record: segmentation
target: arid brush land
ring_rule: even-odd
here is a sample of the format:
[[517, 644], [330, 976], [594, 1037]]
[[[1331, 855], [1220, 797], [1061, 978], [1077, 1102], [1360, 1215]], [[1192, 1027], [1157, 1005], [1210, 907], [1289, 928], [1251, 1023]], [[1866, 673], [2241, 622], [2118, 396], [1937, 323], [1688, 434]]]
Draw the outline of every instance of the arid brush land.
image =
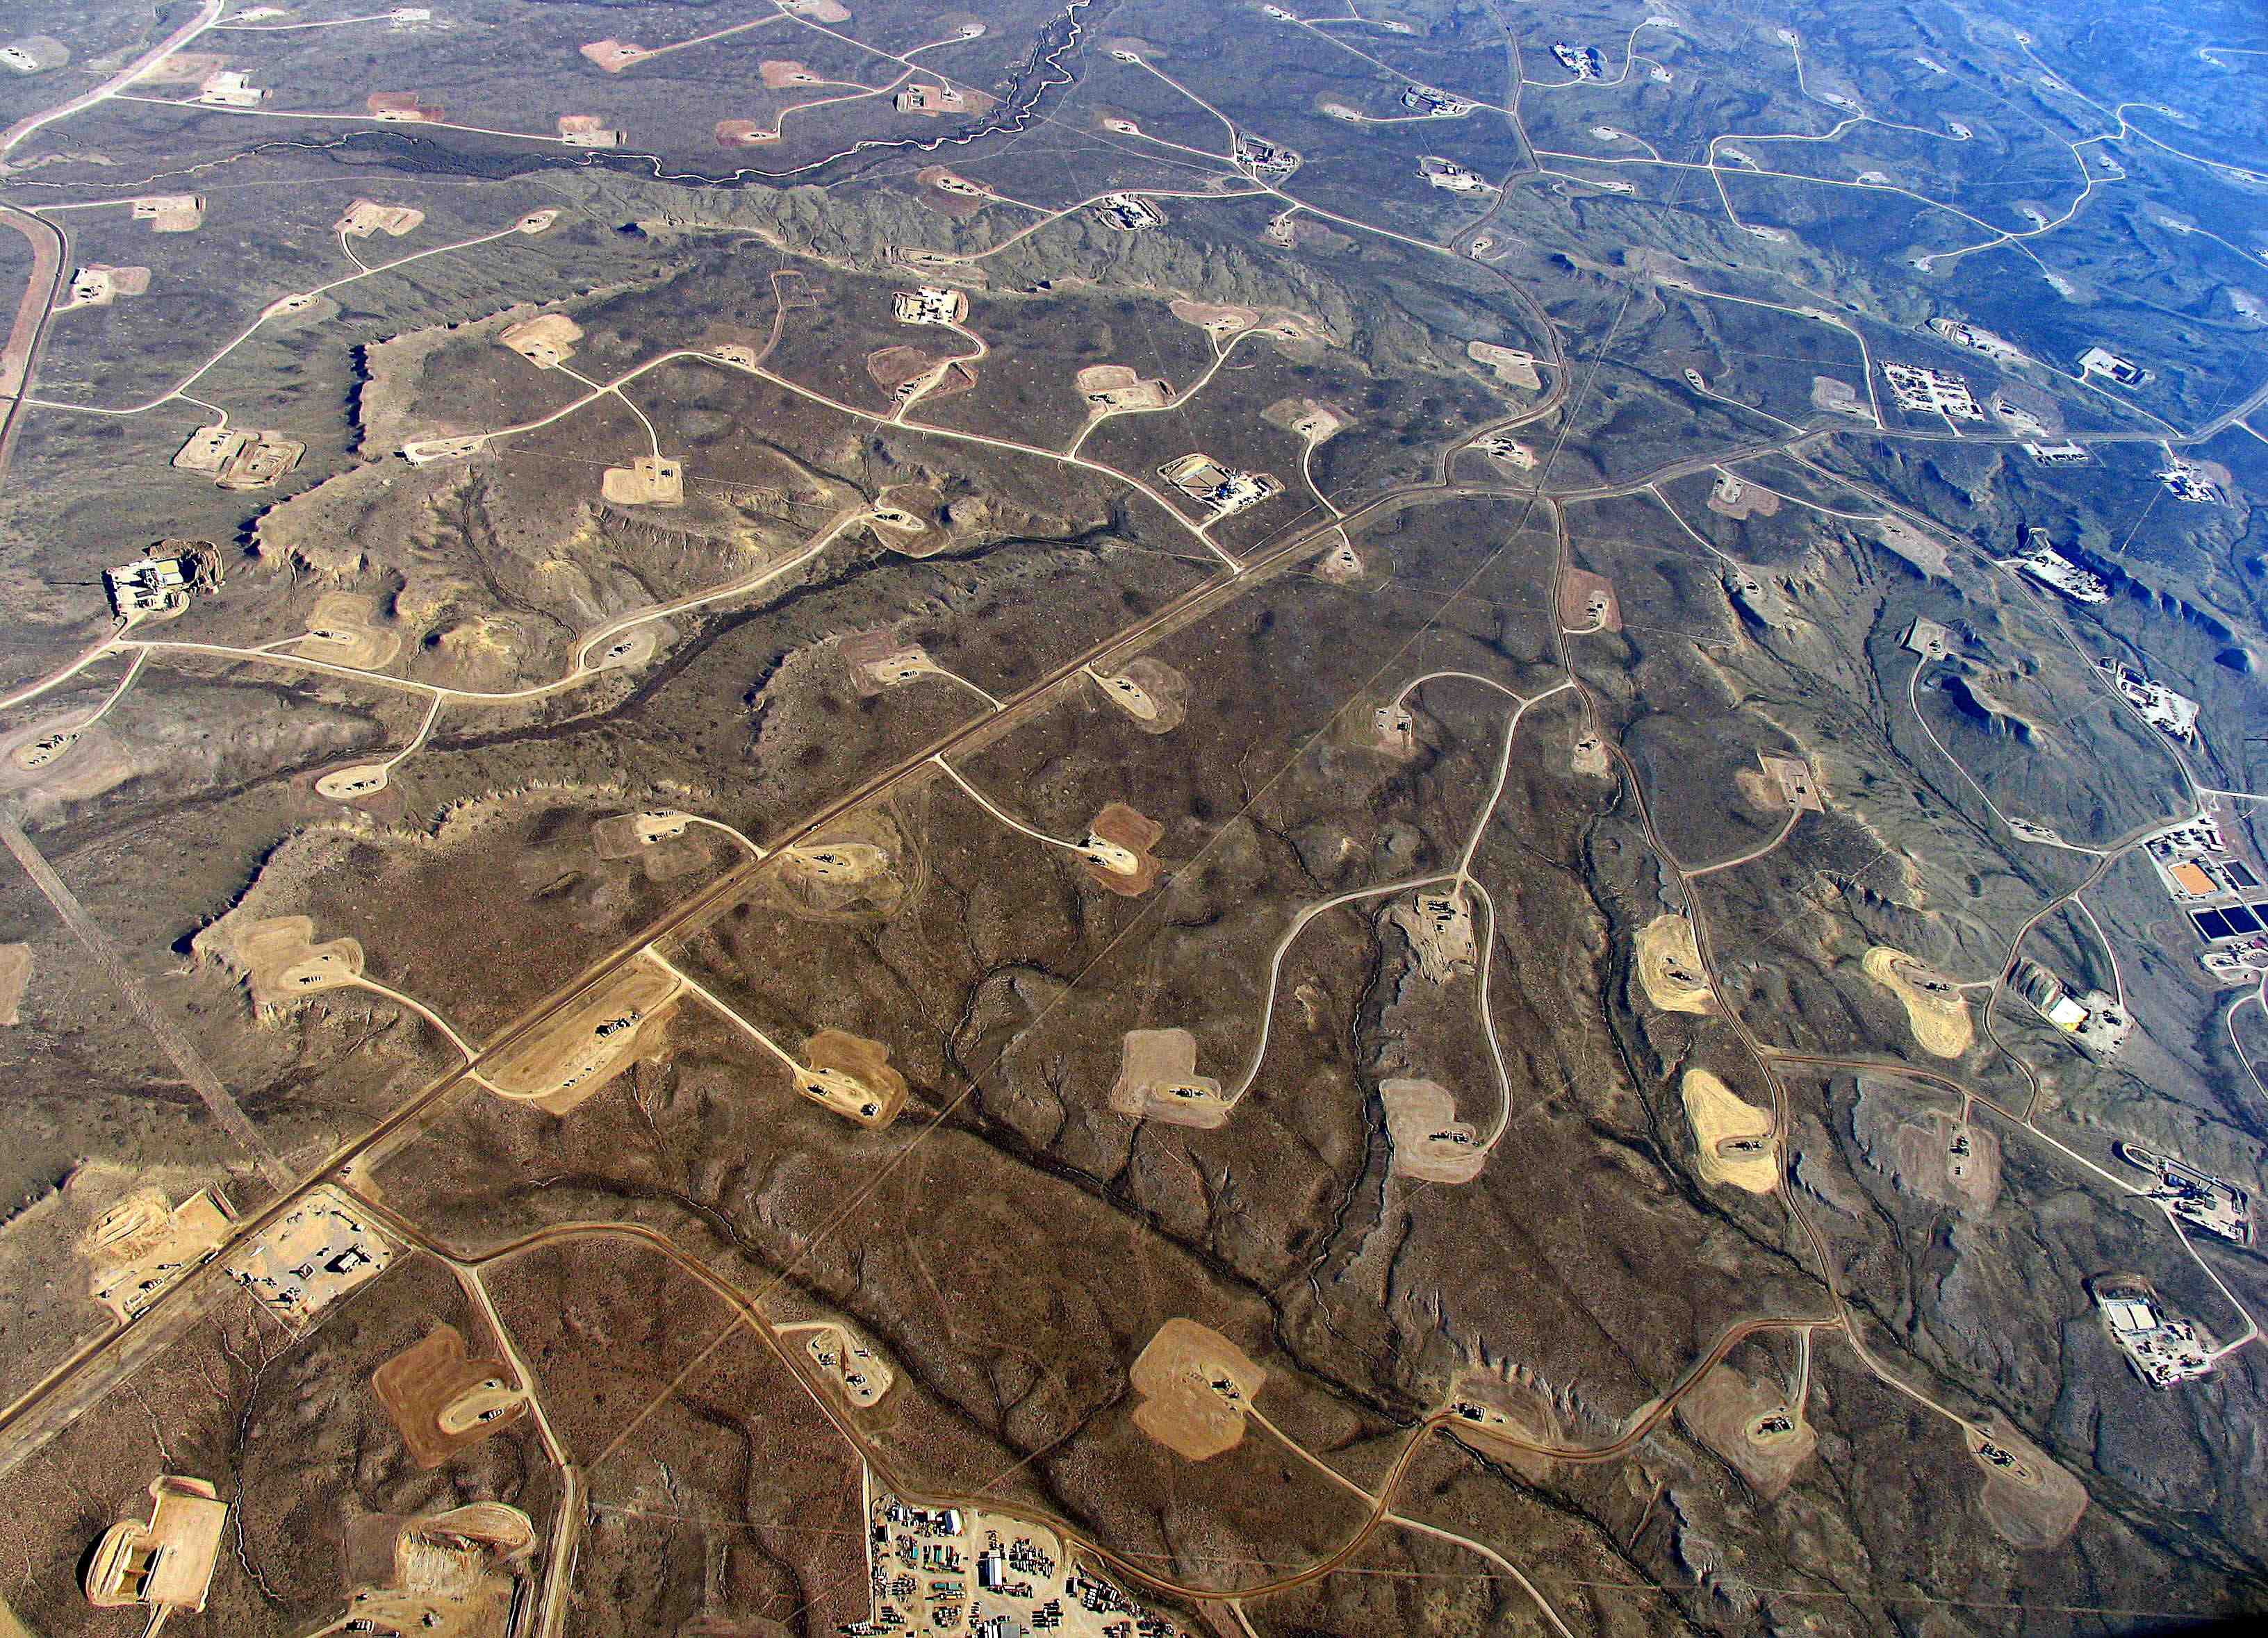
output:
[[2268, 1268], [2253, 1221], [2268, 1150], [2268, 25], [2255, 1], [968, 0], [84, 1], [0, 17], [0, 1637], [1346, 1638], [2137, 1632], [2268, 1611]]

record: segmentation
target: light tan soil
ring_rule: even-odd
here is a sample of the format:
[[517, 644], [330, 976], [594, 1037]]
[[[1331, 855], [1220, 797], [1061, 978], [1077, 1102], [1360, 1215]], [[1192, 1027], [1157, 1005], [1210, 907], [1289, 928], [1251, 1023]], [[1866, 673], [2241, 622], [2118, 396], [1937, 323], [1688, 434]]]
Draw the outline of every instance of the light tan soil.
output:
[[1548, 1395], [1533, 1385], [1516, 1377], [1478, 1367], [1469, 1367], [1460, 1372], [1452, 1384], [1447, 1404], [1459, 1418], [1452, 1426], [1456, 1435], [1476, 1444], [1533, 1484], [1546, 1480], [1556, 1465], [1551, 1458], [1522, 1444], [1553, 1444], [1564, 1436], [1560, 1419]]
[[297, 651], [309, 658], [363, 670], [381, 670], [396, 657], [401, 646], [401, 635], [378, 624], [371, 598], [352, 592], [329, 591], [319, 598], [307, 620], [310, 635], [296, 645]]
[[1396, 1174], [1450, 1185], [1469, 1182], [1485, 1164], [1486, 1151], [1476, 1143], [1474, 1127], [1457, 1119], [1454, 1096], [1446, 1088], [1431, 1080], [1395, 1079], [1382, 1082], [1379, 1088], [1392, 1150], [1392, 1171]]
[[1712, 1368], [1677, 1404], [1676, 1415], [1694, 1437], [1736, 1470], [1762, 1499], [1770, 1500], [1784, 1491], [1800, 1468], [1815, 1451], [1816, 1434], [1806, 1420], [1786, 1406], [1786, 1393], [1780, 1386], [1755, 1381], [1721, 1363]]
[[255, 919], [239, 907], [199, 932], [191, 942], [198, 959], [214, 960], [247, 981], [261, 1021], [273, 1024], [300, 1000], [323, 992], [352, 987], [364, 967], [364, 953], [358, 942], [350, 937], [318, 943], [311, 917], [295, 914]]
[[1094, 679], [1104, 698], [1131, 718], [1141, 731], [1155, 736], [1169, 732], [1184, 720], [1189, 684], [1182, 673], [1163, 662], [1144, 655], [1132, 659], [1115, 672], [1096, 672]]
[[1274, 401], [1262, 412], [1263, 421], [1318, 445], [1329, 441], [1352, 422], [1352, 417], [1341, 410], [1310, 398], [1286, 398]]
[[1386, 921], [1403, 933], [1417, 959], [1420, 975], [1439, 985], [1476, 968], [1477, 953], [1471, 900], [1463, 893], [1448, 888], [1420, 888], [1410, 901], [1398, 903], [1387, 914]]
[[1558, 615], [1561, 627], [1572, 631], [1601, 630], [1617, 633], [1623, 629], [1616, 597], [1611, 582], [1595, 573], [1570, 567], [1565, 571], [1560, 588]]
[[888, 1062], [887, 1048], [880, 1042], [828, 1028], [815, 1034], [806, 1043], [803, 1058], [807, 1073], [799, 1080], [799, 1091], [865, 1128], [879, 1129], [890, 1124], [902, 1110], [909, 1091], [905, 1077]]
[[1948, 980], [1904, 952], [1888, 946], [1874, 946], [1861, 959], [1866, 975], [1891, 991], [1904, 1006], [1914, 1039], [1923, 1050], [1940, 1058], [1956, 1059], [1967, 1051], [1973, 1040], [1973, 1025], [1964, 995]]
[[1697, 1147], [1697, 1164], [1705, 1182], [1728, 1185], [1758, 1194], [1771, 1194], [1778, 1184], [1777, 1146], [1771, 1112], [1744, 1102], [1712, 1071], [1697, 1068], [1687, 1070], [1681, 1083], [1681, 1094]]
[[1114, 870], [1092, 859], [1081, 860], [1080, 868], [1091, 881], [1124, 897], [1138, 896], [1155, 885], [1164, 865], [1148, 852], [1164, 837], [1165, 827], [1125, 804], [1114, 803], [1102, 809], [1090, 826], [1091, 835], [1124, 848], [1134, 855], [1138, 863], [1132, 871]]
[[583, 338], [582, 328], [564, 313], [548, 313], [508, 325], [497, 336], [498, 343], [532, 361], [563, 362], [575, 355], [574, 342]]
[[1740, 477], [1719, 474], [1712, 485], [1707, 505], [1711, 511], [1736, 521], [1754, 517], [1772, 517], [1780, 510], [1780, 496]]
[[1111, 1108], [1122, 1114], [1197, 1128], [1216, 1128], [1226, 1120], [1230, 1110], [1219, 1080], [1196, 1073], [1197, 1054], [1194, 1036], [1184, 1028], [1129, 1031], [1123, 1039], [1122, 1069], [1108, 1097]]
[[1641, 987], [1653, 1005], [1668, 1011], [1707, 1015], [1714, 1010], [1713, 995], [1704, 978], [1692, 924], [1687, 917], [1667, 912], [1648, 923], [1638, 935], [1637, 964]]
[[[2088, 1505], [2088, 1492], [2076, 1477], [2045, 1456], [2031, 1441], [1995, 1418], [1986, 1436], [1964, 1429], [1964, 1443], [1984, 1475], [1977, 1505], [1988, 1525], [2017, 1547], [2037, 1553], [2056, 1547], [2070, 1536]], [[1997, 1461], [1991, 1453], [1996, 1450], [2007, 1459]]]
[[14, 1026], [19, 1023], [21, 1002], [33, 973], [33, 953], [27, 943], [0, 944], [0, 1027]]
[[[497, 1361], [468, 1358], [464, 1339], [453, 1325], [442, 1324], [416, 1344], [379, 1365], [371, 1377], [372, 1388], [420, 1467], [431, 1470], [525, 1414], [528, 1405], [508, 1366]], [[453, 1429], [443, 1427], [443, 1414], [462, 1398], [468, 1408], [490, 1409], [497, 1414]], [[477, 1392], [489, 1383], [502, 1385], [495, 1392]]]
[[1130, 1384], [1141, 1398], [1133, 1413], [1134, 1422], [1151, 1438], [1192, 1462], [1202, 1461], [1237, 1446], [1245, 1436], [1248, 1408], [1265, 1382], [1265, 1372], [1225, 1337], [1191, 1320], [1176, 1317], [1165, 1322], [1130, 1367]]
[[[1998, 1135], [1980, 1125], [1962, 1125], [1956, 1113], [1933, 1110], [1917, 1121], [1903, 1124], [1895, 1134], [1893, 1151], [1896, 1175], [1914, 1194], [1934, 1203], [1979, 1215], [1989, 1213], [1997, 1201], [1999, 1189], [2001, 1150]], [[1956, 1140], [1966, 1139], [1969, 1153], [1960, 1157], [1950, 1152]]]
[[677, 1004], [674, 981], [652, 965], [641, 962], [622, 967], [584, 991], [569, 1006], [485, 1063], [482, 1073], [506, 1096], [534, 1100], [537, 1106], [557, 1116], [570, 1113], [620, 1074], [636, 1058], [658, 1047], [668, 1016]]
[[1500, 383], [1530, 391], [1540, 390], [1542, 383], [1532, 356], [1523, 351], [1476, 340], [1469, 342], [1466, 349], [1468, 357], [1491, 371]]

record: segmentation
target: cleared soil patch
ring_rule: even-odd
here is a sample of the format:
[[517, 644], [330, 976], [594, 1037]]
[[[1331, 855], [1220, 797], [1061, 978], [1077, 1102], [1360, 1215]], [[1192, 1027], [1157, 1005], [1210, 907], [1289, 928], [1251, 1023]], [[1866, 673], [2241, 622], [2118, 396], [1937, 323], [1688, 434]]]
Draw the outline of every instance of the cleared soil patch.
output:
[[580, 55], [607, 72], [616, 73], [652, 54], [645, 48], [610, 39], [586, 43], [579, 48]]
[[1762, 771], [1779, 797], [1781, 808], [1824, 813], [1824, 806], [1817, 782], [1809, 763], [1802, 758], [1759, 754]]
[[453, 1326], [443, 1324], [409, 1348], [381, 1363], [372, 1375], [372, 1387], [420, 1468], [432, 1469], [526, 1414], [526, 1393], [504, 1363], [468, 1357], [463, 1338]]
[[1448, 1184], [1468, 1183], [1481, 1172], [1487, 1157], [1469, 1123], [1456, 1120], [1455, 1097], [1445, 1087], [1431, 1080], [1396, 1079], [1382, 1082], [1379, 1089], [1392, 1149], [1392, 1169], [1395, 1174]]
[[1566, 569], [1561, 580], [1557, 617], [1562, 627], [1569, 631], [1603, 631], [1619, 633], [1623, 628], [1616, 596], [1612, 583], [1602, 575], [1572, 567]]
[[1940, 1058], [1956, 1059], [1967, 1051], [1973, 1041], [1973, 1025], [1965, 998], [1952, 981], [1904, 952], [1888, 946], [1874, 946], [1865, 954], [1861, 965], [1867, 976], [1891, 991], [1904, 1005], [1912, 1035], [1923, 1050]]
[[169, 195], [142, 197], [130, 202], [131, 219], [149, 222], [151, 232], [161, 233], [195, 231], [202, 224], [205, 214], [202, 197], [194, 195]]
[[604, 863], [637, 859], [649, 881], [663, 882], [694, 874], [715, 863], [716, 852], [710, 841], [716, 832], [693, 830], [690, 816], [671, 810], [648, 809], [596, 820], [591, 827], [594, 856]]
[[1124, 804], [1113, 803], [1101, 811], [1090, 826], [1089, 843], [1099, 841], [1132, 857], [1131, 869], [1114, 869], [1091, 857], [1081, 861], [1081, 869], [1091, 881], [1123, 896], [1137, 896], [1154, 886], [1164, 867], [1148, 850], [1163, 839], [1166, 827]]
[[919, 643], [901, 641], [887, 628], [851, 634], [842, 640], [839, 649], [854, 691], [861, 698], [870, 698], [924, 676], [941, 674], [939, 668]]
[[881, 1042], [828, 1028], [811, 1037], [804, 1047], [804, 1074], [799, 1077], [798, 1090], [828, 1108], [872, 1129], [887, 1126], [902, 1110], [909, 1089], [902, 1075], [889, 1064], [887, 1049]]
[[1334, 584], [1347, 584], [1359, 579], [1366, 569], [1364, 561], [1343, 535], [1336, 543], [1315, 560], [1315, 571], [1324, 580]]
[[1981, 1215], [1991, 1211], [1998, 1200], [2000, 1175], [2000, 1146], [1997, 1135], [1984, 1128], [1962, 1123], [1956, 1113], [1934, 1110], [1918, 1120], [1902, 1125], [1894, 1136], [1896, 1176], [1916, 1195], [1937, 1204]]
[[944, 365], [932, 384], [920, 394], [920, 402], [925, 406], [935, 401], [963, 394], [974, 389], [979, 378], [976, 370], [967, 363], [956, 360]]
[[1075, 377], [1074, 386], [1084, 400], [1095, 409], [1115, 411], [1161, 409], [1173, 400], [1174, 388], [1162, 378], [1143, 378], [1132, 367], [1116, 364], [1098, 364], [1081, 369]]
[[168, 54], [135, 77], [138, 85], [197, 84], [228, 66], [226, 56], [215, 53], [178, 51]]
[[1446, 983], [1461, 973], [1470, 973], [1476, 968], [1477, 949], [1470, 903], [1462, 892], [1453, 889], [1421, 889], [1410, 902], [1397, 905], [1386, 915], [1386, 921], [1403, 933], [1418, 960], [1419, 975], [1437, 984]]
[[937, 367], [942, 357], [906, 343], [893, 343], [872, 350], [865, 358], [865, 368], [870, 378], [885, 391], [894, 393], [915, 382]]
[[413, 207], [392, 206], [364, 199], [357, 199], [335, 225], [335, 231], [349, 237], [367, 238], [380, 231], [395, 238], [403, 237], [423, 222], [425, 213]]
[[1826, 411], [1846, 414], [1871, 419], [1871, 411], [1849, 383], [1834, 378], [1814, 376], [1811, 387], [1810, 400], [1813, 408]]
[[15, 1026], [20, 1022], [20, 1005], [33, 972], [33, 954], [28, 944], [15, 943], [0, 945], [0, 1027]]
[[350, 592], [330, 591], [319, 598], [308, 619], [308, 635], [298, 643], [298, 651], [307, 657], [356, 669], [377, 671], [386, 666], [398, 655], [402, 643], [399, 633], [384, 629], [377, 622], [371, 598]]
[[1161, 661], [1145, 656], [1134, 658], [1116, 673], [1092, 672], [1105, 699], [1131, 717], [1140, 731], [1155, 736], [1169, 732], [1184, 720], [1189, 685], [1184, 675]]
[[990, 185], [968, 179], [943, 165], [929, 165], [915, 173], [919, 200], [924, 207], [956, 221], [968, 221], [998, 195]]
[[429, 122], [441, 120], [446, 110], [439, 105], [423, 103], [416, 92], [380, 92], [369, 93], [365, 102], [366, 110], [373, 115], [388, 116], [401, 122]]
[[1234, 334], [1256, 327], [1262, 320], [1259, 310], [1248, 306], [1204, 303], [1185, 299], [1174, 299], [1169, 303], [1169, 311], [1174, 318], [1208, 331], [1217, 336]]
[[1770, 1500], [1784, 1491], [1800, 1465], [1813, 1455], [1818, 1441], [1811, 1426], [1786, 1405], [1784, 1391], [1772, 1385], [1755, 1381], [1721, 1363], [1711, 1369], [1677, 1404], [1676, 1415], [1694, 1437], [1735, 1469], [1762, 1499]]
[[1135, 1424], [1151, 1438], [1192, 1462], [1202, 1461], [1237, 1446], [1245, 1436], [1248, 1409], [1264, 1382], [1266, 1372], [1226, 1338], [1191, 1319], [1168, 1318], [1138, 1357], [1130, 1373], [1130, 1385], [1142, 1399], [1132, 1413]]
[[781, 853], [777, 867], [764, 877], [764, 897], [802, 921], [828, 922], [885, 919], [895, 914], [923, 882], [925, 867], [887, 811], [871, 807], [850, 813], [811, 839]]
[[897, 1381], [895, 1370], [873, 1348], [843, 1326], [835, 1322], [821, 1322], [812, 1326], [805, 1338], [805, 1349], [827, 1381], [852, 1406], [861, 1409], [871, 1408], [886, 1396]]
[[1485, 1369], [1468, 1367], [1453, 1382], [1447, 1407], [1459, 1418], [1454, 1426], [1459, 1435], [1481, 1446], [1532, 1483], [1543, 1481], [1556, 1465], [1551, 1458], [1523, 1445], [1557, 1443], [1563, 1436], [1559, 1417], [1548, 1395], [1527, 1381]]
[[[518, 1598], [519, 1573], [535, 1546], [535, 1531], [526, 1512], [497, 1502], [480, 1502], [399, 1524], [386, 1573], [365, 1581], [350, 1593], [350, 1630], [431, 1634], [435, 1638], [504, 1631]], [[349, 1560], [367, 1559], [371, 1544], [365, 1539], [358, 1554], [350, 1538]], [[396, 1523], [389, 1518], [359, 1521], [383, 1529]]]
[[1771, 1113], [1740, 1099], [1713, 1071], [1697, 1068], [1688, 1070], [1681, 1082], [1681, 1095], [1697, 1146], [1697, 1166], [1705, 1182], [1730, 1185], [1759, 1195], [1771, 1193], [1778, 1181], [1778, 1159]]
[[1707, 503], [1710, 511], [1740, 521], [1753, 517], [1771, 517], [1777, 514], [1781, 504], [1779, 496], [1728, 473], [1720, 473], [1714, 483]]
[[358, 942], [350, 937], [317, 943], [313, 919], [304, 914], [254, 919], [239, 907], [196, 934], [191, 946], [199, 959], [212, 959], [247, 981], [256, 1011], [263, 1021], [274, 1021], [302, 997], [352, 986], [364, 969], [364, 952]]
[[1230, 1107], [1218, 1079], [1196, 1073], [1197, 1051], [1194, 1035], [1184, 1028], [1129, 1031], [1123, 1038], [1122, 1070], [1108, 1096], [1109, 1107], [1122, 1114], [1197, 1128], [1217, 1128], [1226, 1120]]
[[608, 467], [602, 473], [601, 496], [608, 503], [622, 506], [676, 507], [683, 502], [683, 472], [681, 463], [674, 458], [649, 456], [636, 459], [626, 467]]
[[1874, 525], [1886, 548], [1932, 577], [1948, 576], [1948, 547], [1896, 518], [1877, 520]]
[[1979, 1510], [1993, 1530], [2017, 1547], [2037, 1552], [2058, 1546], [2073, 1531], [2088, 1503], [2088, 1491], [2077, 1478], [2048, 1458], [2024, 1436], [1995, 1421], [1984, 1433], [1965, 1429], [1963, 1441], [1985, 1476], [1979, 1495]]
[[1727, 563], [1722, 578], [1727, 591], [1739, 608], [1763, 624], [1776, 628], [1786, 628], [1797, 624], [1801, 617], [1794, 602], [1746, 566]]
[[1667, 1011], [1706, 1015], [1714, 1010], [1714, 999], [1704, 976], [1692, 923], [1686, 916], [1667, 912], [1648, 923], [1638, 935], [1637, 965], [1641, 986], [1652, 1004]]
[[676, 1004], [675, 980], [642, 962], [621, 968], [582, 992], [565, 1009], [482, 1066], [482, 1074], [505, 1097], [534, 1100], [537, 1107], [555, 1115], [564, 1115], [593, 1096], [643, 1053], [659, 1047], [665, 1021]]
[[200, 1190], [174, 1204], [161, 1186], [139, 1187], [109, 1207], [86, 1228], [75, 1245], [87, 1264], [89, 1296], [122, 1324], [133, 1318], [217, 1248], [226, 1235], [235, 1215], [224, 1196], [213, 1190]]
[[1352, 422], [1352, 417], [1344, 412], [1310, 398], [1285, 398], [1270, 404], [1262, 413], [1263, 421], [1318, 445], [1328, 441]]
[[1734, 771], [1734, 781], [1738, 797], [1753, 810], [1764, 813], [1778, 813], [1786, 812], [1786, 804], [1778, 785], [1759, 768], [1741, 768]]
[[41, 795], [59, 802], [80, 801], [102, 794], [146, 769], [103, 724], [78, 728], [88, 714], [82, 709], [45, 718], [0, 738], [0, 791], [37, 790]]
[[1334, 729], [1350, 746], [1380, 753], [1402, 762], [1414, 760], [1418, 751], [1416, 713], [1406, 704], [1389, 701], [1379, 703], [1358, 698], [1335, 719]]
[[1527, 351], [1476, 340], [1467, 343], [1467, 356], [1489, 370], [1500, 383], [1530, 391], [1540, 390], [1542, 383], [1534, 356]]
[[575, 355], [574, 342], [583, 338], [584, 331], [571, 318], [563, 313], [541, 314], [508, 326], [497, 336], [499, 343], [541, 368], [554, 367]]
[[759, 66], [761, 81], [766, 89], [776, 90], [794, 86], [825, 84], [821, 77], [797, 60], [763, 60]]
[[955, 535], [946, 521], [944, 496], [927, 484], [893, 485], [882, 490], [873, 510], [872, 530], [876, 539], [887, 548], [910, 557], [924, 558], [953, 544]]

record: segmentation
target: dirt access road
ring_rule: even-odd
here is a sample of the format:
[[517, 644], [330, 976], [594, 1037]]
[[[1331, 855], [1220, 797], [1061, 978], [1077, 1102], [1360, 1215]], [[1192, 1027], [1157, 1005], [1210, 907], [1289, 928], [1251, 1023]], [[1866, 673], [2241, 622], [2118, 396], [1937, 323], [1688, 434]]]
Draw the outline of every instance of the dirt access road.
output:
[[4, 478], [23, 393], [63, 278], [64, 239], [62, 231], [41, 218], [11, 206], [0, 204], [0, 224], [22, 235], [32, 250], [32, 268], [4, 349], [0, 348], [0, 399], [6, 400], [0, 409], [0, 481]]

